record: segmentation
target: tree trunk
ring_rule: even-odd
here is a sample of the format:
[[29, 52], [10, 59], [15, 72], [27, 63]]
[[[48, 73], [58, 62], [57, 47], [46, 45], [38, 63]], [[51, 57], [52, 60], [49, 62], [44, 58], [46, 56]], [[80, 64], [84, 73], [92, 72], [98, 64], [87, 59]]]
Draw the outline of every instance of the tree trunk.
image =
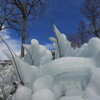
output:
[[24, 16], [23, 18], [22, 31], [22, 37], [21, 50], [21, 57], [25, 56], [24, 55], [24, 49], [23, 44], [25, 44], [26, 36], [26, 18]]

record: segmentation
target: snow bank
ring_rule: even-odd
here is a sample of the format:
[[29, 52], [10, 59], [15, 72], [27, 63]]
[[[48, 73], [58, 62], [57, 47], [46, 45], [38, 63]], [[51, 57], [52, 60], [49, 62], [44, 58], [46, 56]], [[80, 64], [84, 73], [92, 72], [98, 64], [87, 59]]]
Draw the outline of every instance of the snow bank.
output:
[[17, 90], [15, 96], [14, 94], [13, 100], [31, 100], [32, 95], [32, 91], [28, 88], [23, 86], [19, 86]]
[[100, 96], [100, 68], [97, 68], [93, 73], [91, 80], [88, 85], [85, 91], [84, 92], [83, 97], [86, 98], [93, 98], [99, 96]]
[[31, 65], [34, 65], [39, 66], [44, 64], [52, 60], [52, 55], [50, 51], [51, 50], [45, 49], [47, 48], [42, 45], [40, 45], [38, 41], [34, 39], [31, 40], [31, 45], [24, 45], [25, 50], [26, 48], [26, 53], [24, 57], [24, 61]]
[[[54, 95], [53, 92], [48, 89], [42, 89], [42, 90], [35, 92], [32, 96], [32, 100], [56, 100]], [[27, 100], [28, 100], [28, 99], [27, 98]]]
[[33, 91], [35, 92], [45, 88], [52, 89], [54, 82], [53, 78], [51, 76], [47, 75], [48, 76], [44, 76], [40, 78], [38, 78], [38, 79], [34, 81], [33, 86]]

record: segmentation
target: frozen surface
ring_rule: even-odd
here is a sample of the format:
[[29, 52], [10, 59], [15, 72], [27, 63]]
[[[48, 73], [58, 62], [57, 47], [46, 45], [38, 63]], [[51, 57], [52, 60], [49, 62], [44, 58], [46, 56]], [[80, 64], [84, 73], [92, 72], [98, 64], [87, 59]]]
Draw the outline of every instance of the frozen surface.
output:
[[51, 50], [46, 49], [46, 47], [43, 47], [45, 46], [39, 44], [37, 40], [33, 39], [31, 41], [31, 45], [24, 45], [25, 50], [26, 48], [26, 53], [24, 57], [24, 61], [28, 63], [29, 64], [39, 66], [44, 64], [47, 63], [52, 60], [52, 55], [50, 51]]
[[44, 76], [34, 81], [33, 85], [33, 89], [34, 93], [36, 91], [38, 91], [45, 88], [52, 89], [54, 82], [53, 78], [51, 76], [47, 75], [48, 76]]
[[53, 92], [56, 98], [56, 100], [60, 99], [61, 95], [62, 97], [62, 92], [60, 86], [58, 85], [54, 85], [52, 89]]
[[31, 100], [32, 92], [29, 88], [23, 86], [19, 86], [17, 90], [15, 96], [14, 94], [13, 100]]
[[83, 97], [86, 98], [93, 98], [99, 96], [100, 96], [100, 68], [96, 68], [93, 72], [93, 74], [91, 78], [90, 82], [87, 86], [86, 90], [84, 92]]
[[35, 92], [32, 96], [32, 100], [56, 100], [55, 97], [55, 96], [52, 91], [51, 91], [48, 89], [42, 89], [42, 90]]
[[66, 96], [67, 97], [63, 97], [59, 100], [85, 100], [81, 98], [83, 97], [79, 96], [74, 96], [70, 97]]
[[82, 94], [82, 91], [80, 89], [76, 88], [69, 88], [65, 90], [67, 91], [66, 92], [65, 95], [68, 96], [77, 96]]
[[90, 58], [95, 56], [100, 50], [100, 44], [99, 46], [100, 42], [100, 39], [96, 38], [93, 38], [89, 40], [89, 43], [83, 45], [81, 48], [77, 49], [75, 55], [78, 56], [82, 57], [86, 57]]
[[[18, 79], [22, 80], [24, 84], [30, 88], [32, 88], [33, 84], [33, 82], [35, 79], [35, 74], [34, 74], [36, 69], [38, 69], [34, 66], [29, 65], [22, 60], [20, 58], [13, 54], [14, 58], [13, 60], [12, 57], [10, 53], [8, 52], [10, 51], [4, 51], [5, 53], [8, 57], [8, 58], [12, 60], [13, 64], [14, 67], [18, 77]], [[15, 64], [15, 62], [16, 62], [16, 63]]]
[[61, 33], [60, 32], [54, 24], [54, 31], [56, 35], [57, 39], [53, 38], [54, 37], [49, 38], [54, 44], [56, 49], [55, 54], [55, 58], [65, 57], [68, 56], [72, 56], [73, 54], [71, 46], [71, 44], [67, 39], [65, 35]]

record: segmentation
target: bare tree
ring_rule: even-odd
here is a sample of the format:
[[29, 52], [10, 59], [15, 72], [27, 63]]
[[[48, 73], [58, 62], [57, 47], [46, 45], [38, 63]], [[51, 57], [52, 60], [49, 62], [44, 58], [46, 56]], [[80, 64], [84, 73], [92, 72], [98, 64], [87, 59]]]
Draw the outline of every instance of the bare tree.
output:
[[81, 11], [83, 15], [87, 18], [90, 24], [91, 29], [90, 27], [89, 29], [89, 32], [94, 34], [96, 37], [100, 38], [100, 0], [85, 0], [82, 7]]
[[10, 20], [12, 17], [12, 13], [15, 8], [14, 6], [9, 4], [6, 0], [0, 0], [0, 31], [4, 29], [11, 28], [15, 30], [19, 33], [19, 29], [17, 27], [11, 26], [11, 24]]
[[41, 13], [43, 7], [45, 3], [44, 4], [44, 0], [6, 0], [9, 4], [14, 6], [16, 8], [12, 11], [14, 12], [10, 14], [13, 16], [9, 19], [10, 21], [9, 25], [11, 26], [15, 26], [20, 29], [21, 29], [21, 35], [22, 41], [21, 45], [22, 43], [21, 50], [21, 57], [25, 56], [24, 55], [24, 49], [23, 44], [25, 44], [26, 40], [27, 31], [27, 27], [29, 23], [30, 22], [34, 19], [32, 18], [38, 18]]
[[87, 42], [88, 38], [89, 35], [87, 31], [87, 27], [84, 21], [80, 21], [78, 26], [77, 35], [79, 39], [80, 45], [85, 44], [83, 43]]
[[74, 49], [80, 47], [80, 43], [79, 39], [78, 34], [74, 33], [69, 34], [67, 35], [68, 39], [71, 43], [71, 45]]
[[87, 31], [87, 26], [84, 21], [80, 21], [78, 25], [77, 32], [73, 34], [68, 34], [68, 38], [71, 43], [72, 47], [75, 48], [81, 47], [82, 45], [88, 41], [89, 37], [89, 35]]

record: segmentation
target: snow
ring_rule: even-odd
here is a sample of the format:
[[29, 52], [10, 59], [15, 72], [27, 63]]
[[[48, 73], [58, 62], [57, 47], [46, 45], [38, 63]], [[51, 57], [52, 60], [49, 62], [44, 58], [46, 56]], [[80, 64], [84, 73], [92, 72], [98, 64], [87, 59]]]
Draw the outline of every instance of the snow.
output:
[[13, 100], [31, 100], [32, 92], [29, 88], [23, 86], [19, 86], [17, 90], [15, 96], [14, 94]]
[[56, 100], [55, 97], [55, 96], [52, 91], [51, 91], [48, 89], [42, 89], [42, 90], [35, 92], [32, 96], [32, 100]]
[[24, 48], [26, 49], [26, 53], [24, 57], [24, 61], [31, 65], [39, 66], [44, 64], [52, 60], [52, 55], [50, 51], [51, 50], [46, 49], [46, 47], [43, 47], [45, 46], [39, 44], [39, 43], [36, 39], [32, 39], [31, 41], [31, 45], [25, 45], [24, 43]]
[[51, 76], [47, 75], [48, 76], [44, 76], [40, 78], [38, 78], [38, 79], [34, 81], [33, 86], [33, 91], [35, 92], [45, 88], [52, 89], [54, 82], [53, 78]]

